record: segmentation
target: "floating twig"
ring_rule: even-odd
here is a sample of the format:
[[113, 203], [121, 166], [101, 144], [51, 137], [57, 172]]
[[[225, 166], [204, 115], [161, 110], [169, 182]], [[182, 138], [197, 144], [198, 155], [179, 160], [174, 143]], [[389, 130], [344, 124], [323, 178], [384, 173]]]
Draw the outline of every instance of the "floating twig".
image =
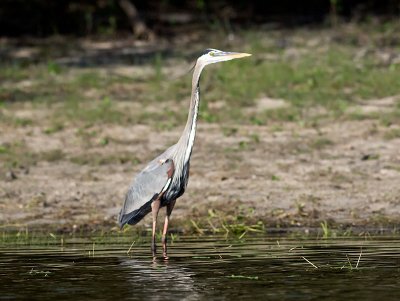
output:
[[127, 254], [128, 256], [132, 248], [135, 243], [135, 241], [133, 241], [130, 247], [127, 252]]
[[244, 231], [239, 237], [239, 240], [243, 238], [247, 232], [248, 231]]
[[218, 229], [214, 226], [210, 220], [209, 218], [208, 220], [207, 220], [213, 231], [213, 232], [217, 233], [215, 232], [219, 232], [219, 229]]
[[350, 267], [351, 271], [353, 269], [352, 266], [351, 262], [347, 254], [346, 255], [346, 256], [348, 260]]
[[204, 233], [204, 231], [199, 227], [195, 221], [191, 219], [191, 222], [192, 224], [199, 234], [203, 235]]
[[304, 257], [302, 255], [302, 258], [316, 269], [318, 269], [318, 267], [314, 264]]
[[221, 225], [224, 229], [226, 231], [225, 235], [228, 235], [229, 233], [229, 229], [222, 223]]
[[238, 279], [246, 279], [253, 280], [257, 280], [260, 278], [257, 276], [252, 276], [236, 275], [229, 275], [231, 276], [226, 276], [227, 278]]
[[360, 252], [357, 263], [355, 268], [357, 269], [361, 258], [362, 252], [362, 246]]

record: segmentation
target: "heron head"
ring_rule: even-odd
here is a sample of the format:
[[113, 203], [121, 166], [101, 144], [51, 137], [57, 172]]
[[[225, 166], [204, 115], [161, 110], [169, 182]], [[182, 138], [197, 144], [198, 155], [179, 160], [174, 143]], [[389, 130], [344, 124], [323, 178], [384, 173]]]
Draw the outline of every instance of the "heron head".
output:
[[251, 56], [251, 54], [245, 53], [231, 52], [227, 52], [215, 49], [209, 49], [206, 49], [204, 53], [198, 58], [198, 62], [199, 62], [205, 65], [221, 62], [244, 57]]

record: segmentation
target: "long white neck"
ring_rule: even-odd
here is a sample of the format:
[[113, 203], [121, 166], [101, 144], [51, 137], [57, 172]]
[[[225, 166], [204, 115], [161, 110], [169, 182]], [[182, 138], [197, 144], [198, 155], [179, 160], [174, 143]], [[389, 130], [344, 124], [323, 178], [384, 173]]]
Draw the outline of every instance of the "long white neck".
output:
[[[180, 162], [175, 162], [175, 164], [181, 165], [179, 164], [185, 165], [189, 161], [191, 154], [195, 138], [196, 131], [197, 119], [199, 107], [200, 96], [199, 83], [200, 76], [204, 66], [202, 63], [197, 62], [194, 71], [192, 81], [192, 87], [191, 98], [188, 117], [186, 125], [184, 129], [181, 137], [178, 142], [175, 156], [175, 160]], [[175, 166], [176, 169], [179, 166]]]

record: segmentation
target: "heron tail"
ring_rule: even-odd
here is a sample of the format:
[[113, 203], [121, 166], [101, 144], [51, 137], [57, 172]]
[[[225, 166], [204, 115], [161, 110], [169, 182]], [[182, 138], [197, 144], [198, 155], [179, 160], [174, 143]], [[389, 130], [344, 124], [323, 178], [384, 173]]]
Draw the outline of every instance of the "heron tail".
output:
[[151, 210], [151, 202], [148, 202], [146, 205], [141, 208], [138, 209], [126, 214], [123, 213], [123, 209], [119, 214], [118, 219], [118, 223], [121, 229], [123, 228], [125, 224], [134, 225], [136, 224], [144, 218], [144, 216], [148, 214]]

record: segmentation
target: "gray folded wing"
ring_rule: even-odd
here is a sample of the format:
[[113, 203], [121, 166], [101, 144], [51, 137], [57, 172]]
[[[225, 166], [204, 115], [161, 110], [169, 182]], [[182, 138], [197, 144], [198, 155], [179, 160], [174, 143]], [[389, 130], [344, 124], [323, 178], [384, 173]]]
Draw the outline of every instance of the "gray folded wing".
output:
[[126, 195], [124, 205], [119, 216], [119, 223], [121, 228], [127, 223], [133, 225], [140, 221], [143, 217], [151, 211], [151, 202], [158, 197], [158, 195], [166, 189], [170, 183], [174, 169], [174, 165], [172, 159], [169, 159], [164, 162], [160, 162], [160, 160], [155, 160], [149, 163], [144, 170], [141, 171], [136, 177], [132, 183]]

